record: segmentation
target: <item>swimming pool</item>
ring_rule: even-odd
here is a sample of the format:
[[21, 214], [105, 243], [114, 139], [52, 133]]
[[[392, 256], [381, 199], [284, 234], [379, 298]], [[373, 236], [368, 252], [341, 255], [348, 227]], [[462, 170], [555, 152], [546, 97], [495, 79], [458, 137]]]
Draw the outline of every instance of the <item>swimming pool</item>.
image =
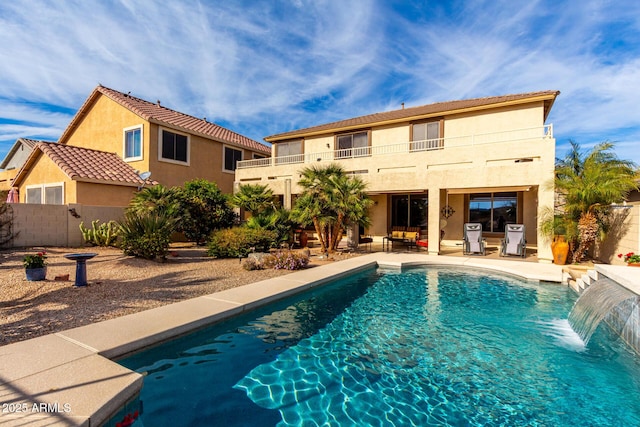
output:
[[427, 267], [401, 271], [380, 269], [364, 272], [147, 350], [118, 362], [147, 376], [140, 396], [144, 403], [142, 423], [153, 426], [174, 425], [188, 426], [359, 425], [454, 425], [549, 425], [640, 425], [640, 362], [623, 343], [601, 326], [586, 348], [566, 328], [565, 319], [576, 297], [567, 287], [523, 281], [512, 277], [457, 267]]

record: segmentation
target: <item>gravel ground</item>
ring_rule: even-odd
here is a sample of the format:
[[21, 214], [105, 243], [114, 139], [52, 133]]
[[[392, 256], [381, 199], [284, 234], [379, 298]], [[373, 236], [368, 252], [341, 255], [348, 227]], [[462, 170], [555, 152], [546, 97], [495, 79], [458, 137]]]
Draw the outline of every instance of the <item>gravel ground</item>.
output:
[[[110, 248], [34, 248], [0, 251], [0, 345], [7, 344], [133, 313], [290, 273], [286, 271], [270, 270], [245, 271], [237, 259], [213, 259], [206, 256], [206, 249], [187, 245], [172, 247], [172, 255], [164, 262], [156, 262], [125, 256], [121, 250]], [[26, 280], [22, 260], [25, 254], [33, 254], [44, 249], [48, 252], [46, 281], [31, 282]], [[62, 255], [76, 252], [95, 252], [99, 255], [87, 262], [87, 276], [89, 287], [76, 289], [72, 284], [75, 276], [75, 262], [66, 259]], [[310, 268], [329, 261], [320, 261], [312, 254]], [[334, 256], [334, 261], [354, 254]]]

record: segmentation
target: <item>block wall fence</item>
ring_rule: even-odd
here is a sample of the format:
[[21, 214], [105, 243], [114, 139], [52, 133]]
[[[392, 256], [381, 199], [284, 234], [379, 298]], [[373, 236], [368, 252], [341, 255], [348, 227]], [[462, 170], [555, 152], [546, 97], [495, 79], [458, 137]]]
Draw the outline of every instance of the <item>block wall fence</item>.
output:
[[20, 247], [47, 246], [80, 247], [85, 244], [79, 226], [82, 221], [85, 227], [91, 228], [91, 222], [97, 219], [102, 223], [112, 220], [118, 221], [123, 218], [125, 207], [91, 206], [76, 204], [61, 205], [27, 204], [10, 204], [13, 218], [13, 229], [14, 239], [4, 246], [10, 248]]

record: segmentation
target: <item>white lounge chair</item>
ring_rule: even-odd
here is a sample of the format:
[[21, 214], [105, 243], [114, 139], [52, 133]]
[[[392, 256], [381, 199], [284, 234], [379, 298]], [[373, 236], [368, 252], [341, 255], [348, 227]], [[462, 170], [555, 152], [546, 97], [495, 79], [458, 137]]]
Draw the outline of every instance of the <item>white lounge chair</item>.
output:
[[463, 244], [463, 254], [467, 255], [470, 254], [480, 254], [485, 255], [486, 249], [486, 240], [482, 236], [482, 224], [478, 223], [464, 223]]
[[525, 227], [523, 224], [507, 224], [505, 227], [505, 236], [501, 241], [501, 247], [500, 256], [507, 256], [511, 255], [516, 256], [526, 257], [526, 250]]

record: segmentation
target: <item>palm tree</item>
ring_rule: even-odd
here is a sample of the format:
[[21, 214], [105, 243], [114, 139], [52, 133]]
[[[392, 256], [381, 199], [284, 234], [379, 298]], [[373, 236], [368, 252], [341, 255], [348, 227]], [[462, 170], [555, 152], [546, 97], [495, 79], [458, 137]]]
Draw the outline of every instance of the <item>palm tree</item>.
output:
[[582, 152], [579, 144], [570, 140], [571, 148], [565, 158], [557, 161], [555, 175], [554, 185], [563, 203], [561, 208], [567, 220], [568, 226], [577, 229], [577, 238], [573, 245], [574, 249], [572, 262], [580, 262], [598, 237], [604, 231], [602, 222], [599, 218], [610, 204], [623, 201], [630, 191], [638, 188], [638, 176], [637, 165], [627, 160], [620, 160], [613, 151], [614, 144], [610, 142], [604, 142], [597, 145], [590, 151], [586, 153]]
[[254, 215], [258, 215], [264, 212], [269, 211], [274, 209], [274, 195], [272, 190], [265, 185], [255, 184], [248, 184], [244, 185], [240, 185], [238, 192], [231, 197], [230, 201], [233, 206], [244, 209]]
[[174, 216], [178, 213], [179, 201], [177, 188], [169, 188], [159, 184], [152, 187], [148, 187], [137, 193], [130, 202], [127, 208], [127, 212], [135, 212], [141, 214], [162, 211], [170, 216]]
[[356, 223], [364, 225], [369, 224], [368, 210], [372, 203], [371, 199], [366, 195], [366, 185], [360, 178], [348, 176], [340, 165], [331, 164], [325, 167], [312, 166], [301, 171], [302, 177], [298, 184], [304, 189], [297, 201], [293, 211], [293, 217], [299, 222], [304, 225], [313, 223], [320, 242], [322, 252], [331, 252], [335, 251], [343, 235], [345, 225]]

